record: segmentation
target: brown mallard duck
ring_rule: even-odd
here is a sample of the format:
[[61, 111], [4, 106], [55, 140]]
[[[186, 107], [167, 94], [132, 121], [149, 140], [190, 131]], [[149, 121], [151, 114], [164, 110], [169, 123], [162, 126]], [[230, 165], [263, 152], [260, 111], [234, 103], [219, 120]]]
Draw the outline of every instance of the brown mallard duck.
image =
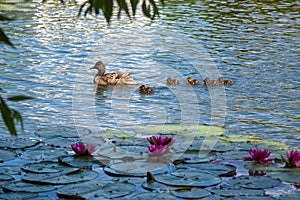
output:
[[180, 82], [176, 79], [168, 78], [167, 77], [166, 82], [168, 85], [178, 85], [179, 83]]
[[98, 71], [94, 78], [94, 83], [98, 84], [99, 85], [108, 85], [125, 84], [137, 84], [137, 82], [129, 75], [131, 74], [130, 72], [124, 73], [105, 73], [106, 69], [105, 65], [100, 61], [98, 61], [94, 66], [89, 69], [97, 69]]
[[188, 84], [195, 85], [199, 85], [200, 83], [201, 82], [197, 79], [194, 79], [190, 77], [189, 76], [186, 80]]
[[234, 83], [230, 80], [225, 80], [221, 77], [216, 80], [212, 80], [209, 78], [205, 78], [204, 81], [204, 85], [207, 86], [220, 86], [231, 85]]
[[154, 91], [154, 89], [150, 87], [146, 87], [145, 85], [141, 85], [139, 88], [139, 92], [142, 94], [152, 94]]

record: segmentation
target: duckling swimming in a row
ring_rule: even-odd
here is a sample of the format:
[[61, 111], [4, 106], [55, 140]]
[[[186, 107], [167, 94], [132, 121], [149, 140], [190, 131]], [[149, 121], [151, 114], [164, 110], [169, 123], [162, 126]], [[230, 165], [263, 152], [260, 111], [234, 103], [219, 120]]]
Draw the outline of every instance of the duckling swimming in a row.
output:
[[129, 75], [131, 74], [130, 72], [124, 73], [105, 73], [106, 69], [105, 65], [100, 61], [98, 61], [94, 66], [89, 69], [97, 69], [98, 71], [94, 78], [94, 83], [98, 84], [99, 85], [109, 85], [124, 84], [128, 84], [132, 85], [133, 84], [137, 84], [137, 82]]
[[168, 85], [178, 85], [179, 83], [179, 81], [177, 79], [167, 78], [166, 81]]
[[234, 83], [230, 80], [225, 80], [221, 77], [216, 80], [212, 80], [209, 78], [205, 78], [204, 81], [204, 85], [207, 86], [220, 86], [231, 85]]
[[154, 89], [150, 87], [146, 87], [145, 85], [141, 85], [139, 88], [139, 92], [142, 94], [152, 94], [154, 91]]
[[188, 84], [195, 85], [199, 85], [200, 83], [201, 82], [197, 79], [193, 79], [190, 77], [189, 76], [186, 80]]

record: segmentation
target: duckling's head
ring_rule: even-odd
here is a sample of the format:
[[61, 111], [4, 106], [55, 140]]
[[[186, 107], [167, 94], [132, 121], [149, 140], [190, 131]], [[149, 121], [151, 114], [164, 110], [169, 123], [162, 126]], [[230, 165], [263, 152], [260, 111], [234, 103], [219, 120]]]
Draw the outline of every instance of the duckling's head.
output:
[[98, 75], [102, 75], [100, 76], [104, 75], [106, 69], [104, 64], [100, 61], [96, 62], [96, 64], [92, 67], [89, 69], [97, 69], [98, 71]]
[[206, 78], [205, 77], [204, 82], [209, 82], [210, 80], [210, 78]]
[[220, 82], [224, 82], [224, 79], [221, 77], [219, 77], [218, 80]]
[[193, 85], [199, 85], [200, 84], [199, 80], [195, 79], [193, 79]]
[[193, 81], [194, 80], [190, 77], [189, 77], [186, 79], [188, 83], [192, 83]]

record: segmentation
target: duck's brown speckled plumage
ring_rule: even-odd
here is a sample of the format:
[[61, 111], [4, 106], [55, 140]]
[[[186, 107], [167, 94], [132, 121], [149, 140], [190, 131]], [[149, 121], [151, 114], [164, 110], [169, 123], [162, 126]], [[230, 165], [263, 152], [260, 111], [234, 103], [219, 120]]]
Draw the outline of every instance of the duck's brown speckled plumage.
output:
[[100, 61], [98, 61], [94, 66], [89, 69], [97, 69], [98, 71], [94, 78], [94, 83], [98, 84], [99, 85], [108, 85], [125, 84], [137, 84], [137, 82], [129, 75], [132, 73], [105, 73], [106, 69], [105, 65]]
[[207, 86], [220, 86], [231, 85], [234, 83], [230, 80], [225, 80], [221, 77], [216, 80], [212, 80], [209, 78], [205, 78], [204, 81], [204, 85]]
[[141, 85], [139, 88], [139, 92], [142, 94], [152, 94], [154, 91], [154, 89], [150, 87], [146, 87], [145, 85]]

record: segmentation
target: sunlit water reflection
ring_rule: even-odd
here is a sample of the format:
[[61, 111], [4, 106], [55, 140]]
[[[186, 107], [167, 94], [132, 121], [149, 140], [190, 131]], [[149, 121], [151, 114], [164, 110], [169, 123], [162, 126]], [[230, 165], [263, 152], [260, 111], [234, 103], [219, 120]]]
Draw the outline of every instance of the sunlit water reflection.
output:
[[[36, 97], [36, 99], [11, 105], [21, 111], [25, 121], [26, 132], [31, 132], [42, 126], [48, 126], [52, 124], [73, 124], [118, 129], [127, 129], [133, 126], [170, 123], [183, 124], [215, 124], [226, 127], [226, 134], [256, 135], [285, 142], [295, 147], [299, 147], [300, 131], [300, 108], [299, 46], [299, 3], [288, 1], [262, 3], [223, 1], [216, 3], [212, 1], [173, 1], [163, 8], [161, 18], [152, 22], [140, 17], [131, 22], [125, 18], [113, 21], [109, 28], [101, 17], [76, 18], [78, 7], [74, 5], [70, 7], [57, 4], [31, 4], [25, 8], [35, 12], [20, 12], [16, 21], [2, 22], [16, 49], [1, 44], [0, 59], [1, 67], [0, 71], [1, 87], [5, 92], [4, 96], [15, 94], [26, 94]], [[138, 83], [155, 87], [156, 92], [152, 95], [139, 95], [138, 86], [100, 88], [96, 89], [92, 81], [95, 71], [88, 70], [98, 59], [107, 64], [108, 71], [131, 71]], [[231, 87], [206, 89], [203, 85], [192, 87], [185, 85], [185, 79], [189, 76], [202, 80], [208, 76], [214, 78], [222, 76], [235, 82]], [[167, 86], [164, 81], [168, 77], [178, 78], [181, 84], [177, 86]]]

